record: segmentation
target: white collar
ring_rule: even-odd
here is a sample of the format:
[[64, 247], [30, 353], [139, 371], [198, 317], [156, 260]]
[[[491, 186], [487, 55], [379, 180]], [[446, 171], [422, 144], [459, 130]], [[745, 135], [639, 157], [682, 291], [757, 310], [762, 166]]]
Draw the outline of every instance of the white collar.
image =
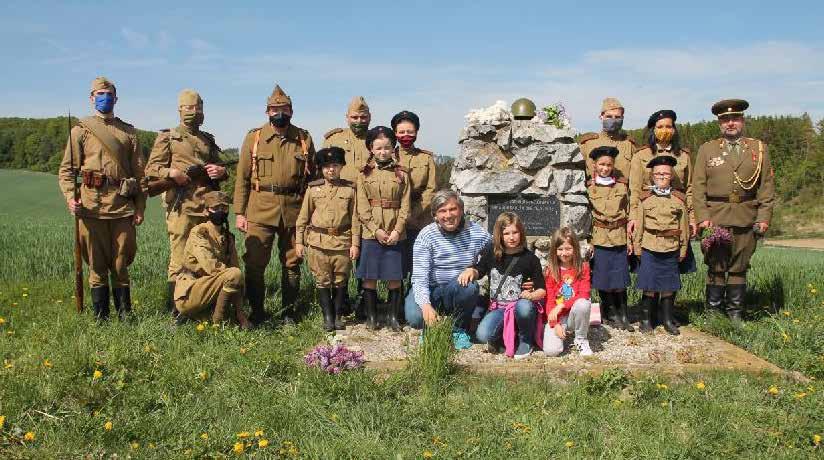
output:
[[605, 186], [613, 185], [616, 181], [614, 177], [603, 177], [596, 175], [595, 179], [595, 183], [599, 185], [607, 185]]

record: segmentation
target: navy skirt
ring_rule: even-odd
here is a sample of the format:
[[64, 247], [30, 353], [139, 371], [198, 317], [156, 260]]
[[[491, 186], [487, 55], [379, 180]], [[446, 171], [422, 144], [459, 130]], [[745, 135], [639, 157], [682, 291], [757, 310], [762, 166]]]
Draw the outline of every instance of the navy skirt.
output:
[[667, 252], [656, 252], [643, 249], [637, 274], [636, 288], [640, 290], [660, 292], [665, 291], [677, 291], [681, 289], [681, 285], [678, 260], [679, 254], [678, 250]]
[[591, 283], [592, 287], [598, 290], [625, 290], [630, 283], [629, 266], [626, 246], [610, 247], [605, 247], [594, 245], [594, 255], [591, 265]]
[[395, 246], [387, 246], [381, 245], [376, 239], [361, 239], [361, 252], [357, 269], [356, 276], [361, 279], [378, 280], [403, 280], [403, 264], [406, 241], [399, 241]]
[[692, 244], [688, 244], [688, 249], [687, 254], [684, 260], [679, 263], [679, 273], [684, 274], [693, 273], [697, 271], [696, 262], [693, 252], [692, 248]]

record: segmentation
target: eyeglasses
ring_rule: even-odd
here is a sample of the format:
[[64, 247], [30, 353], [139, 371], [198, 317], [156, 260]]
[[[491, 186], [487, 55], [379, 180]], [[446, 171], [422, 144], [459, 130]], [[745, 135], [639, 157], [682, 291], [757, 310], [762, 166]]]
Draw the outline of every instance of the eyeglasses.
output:
[[666, 172], [656, 172], [658, 173], [653, 173], [653, 176], [660, 177], [671, 177], [672, 175], [672, 173]]

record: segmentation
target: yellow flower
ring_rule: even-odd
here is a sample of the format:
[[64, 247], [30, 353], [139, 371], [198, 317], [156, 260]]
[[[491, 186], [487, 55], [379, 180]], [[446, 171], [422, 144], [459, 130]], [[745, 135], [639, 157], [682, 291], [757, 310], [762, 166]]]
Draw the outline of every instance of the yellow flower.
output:
[[783, 310], [783, 315], [787, 317], [791, 316], [791, 312], [787, 310], [785, 310], [784, 312]]
[[58, 299], [57, 301], [56, 299], [56, 303], [60, 304], [62, 303], [62, 299]]
[[574, 445], [575, 445], [573, 441], [570, 440], [565, 442], [565, 447], [570, 448], [574, 447]]
[[422, 454], [423, 458], [430, 459], [428, 458], [433, 458], [433, 454], [431, 451], [425, 450]]
[[437, 447], [444, 447], [448, 445], [442, 440], [440, 436], [434, 436], [432, 439], [432, 443]]
[[107, 431], [111, 431], [113, 427], [113, 423], [110, 421], [106, 421], [104, 425], [104, 430]]
[[53, 366], [53, 365], [50, 360], [46, 359], [44, 359], [43, 364], [46, 368], [52, 368]]
[[203, 332], [205, 329], [205, 325], [203, 323], [199, 323], [196, 327], [196, 330], [199, 332]]
[[251, 433], [243, 431], [245, 432], [243, 432], [237, 433], [237, 437], [240, 439], [244, 439], [249, 437]]
[[23, 293], [22, 296], [24, 298], [26, 298], [30, 295], [27, 293]]
[[203, 440], [208, 440], [209, 436], [208, 437], [208, 433], [205, 432], [201, 434], [200, 437]]
[[29, 431], [24, 434], [24, 440], [30, 442], [34, 441], [36, 438], [35, 434], [34, 433]]
[[269, 441], [266, 439], [260, 439], [258, 442], [258, 447], [260, 448], [264, 448], [268, 446], [269, 445]]
[[240, 350], [240, 354], [244, 355], [245, 354], [249, 351], [249, 349], [244, 347], [241, 347]]
[[779, 394], [779, 390], [777, 386], [773, 385], [769, 387], [768, 392], [769, 394], [773, 395], [777, 395]]
[[812, 439], [813, 441], [813, 443], [816, 447], [819, 446], [822, 440], [822, 436], [819, 434], [815, 434]]
[[669, 403], [666, 401], [664, 401], [660, 403], [661, 407], [667, 407]]
[[5, 423], [5, 416], [0, 416], [0, 429], [2, 429]]
[[14, 366], [13, 362], [7, 359], [4, 359], [4, 368], [6, 369], [10, 369], [14, 367]]
[[695, 384], [695, 388], [702, 391], [705, 389], [705, 385], [704, 381], [700, 381]]
[[233, 448], [233, 452], [238, 455], [243, 453], [245, 449], [245, 445], [241, 442], [235, 442]]
[[198, 374], [199, 379], [202, 381], [206, 381], [208, 378], [208, 373], [204, 371], [200, 371]]
[[5, 324], [6, 320], [4, 319], [6, 318], [0, 317], [0, 325], [1, 325]]
[[149, 443], [148, 446], [151, 449], [155, 449], [156, 447], [157, 446], [153, 443]]
[[136, 441], [132, 441], [130, 444], [130, 448], [133, 450], [137, 450], [140, 446], [140, 444]]
[[656, 383], [656, 387], [659, 389], [663, 390], [667, 390], [668, 388], [669, 387], [665, 384], [660, 384]]
[[807, 393], [805, 392], [800, 392], [795, 394], [795, 398], [798, 400], [800, 400], [807, 396]]
[[817, 289], [813, 288], [811, 290], [810, 288], [810, 293], [814, 295], [817, 293]]
[[93, 373], [93, 380], [95, 380], [101, 378], [103, 375], [101, 371], [97, 370], [96, 369]]
[[256, 437], [260, 437], [264, 435], [264, 431], [260, 429], [258, 429], [254, 432], [254, 436]]

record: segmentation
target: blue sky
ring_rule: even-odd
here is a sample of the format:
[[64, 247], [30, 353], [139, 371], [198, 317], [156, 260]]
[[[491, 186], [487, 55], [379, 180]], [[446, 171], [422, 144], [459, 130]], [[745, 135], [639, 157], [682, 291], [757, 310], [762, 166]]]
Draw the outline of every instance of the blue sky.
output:
[[88, 84], [96, 75], [105, 75], [117, 82], [119, 97], [117, 115], [143, 129], [158, 129], [177, 125], [176, 94], [185, 87], [199, 90], [205, 101], [206, 125], [224, 147], [238, 146], [246, 130], [265, 123], [265, 99], [278, 82], [295, 101], [294, 123], [310, 130], [317, 144], [326, 130], [342, 125], [348, 100], [362, 94], [373, 109], [373, 124], [385, 124], [400, 109], [416, 111], [423, 121], [418, 145], [441, 154], [454, 154], [466, 111], [526, 95], [542, 106], [559, 101], [566, 105], [578, 130], [597, 129], [600, 100], [615, 95], [627, 106], [627, 127], [639, 127], [653, 111], [664, 107], [676, 110], [683, 121], [710, 119], [709, 106], [722, 97], [748, 98], [752, 114], [810, 114], [816, 119], [824, 117], [824, 2], [692, 1], [686, 7], [684, 2], [499, 2], [436, 2], [150, 2], [5, 2], [0, 22], [0, 89], [0, 116], [56, 116], [71, 108], [74, 114], [89, 114]]

